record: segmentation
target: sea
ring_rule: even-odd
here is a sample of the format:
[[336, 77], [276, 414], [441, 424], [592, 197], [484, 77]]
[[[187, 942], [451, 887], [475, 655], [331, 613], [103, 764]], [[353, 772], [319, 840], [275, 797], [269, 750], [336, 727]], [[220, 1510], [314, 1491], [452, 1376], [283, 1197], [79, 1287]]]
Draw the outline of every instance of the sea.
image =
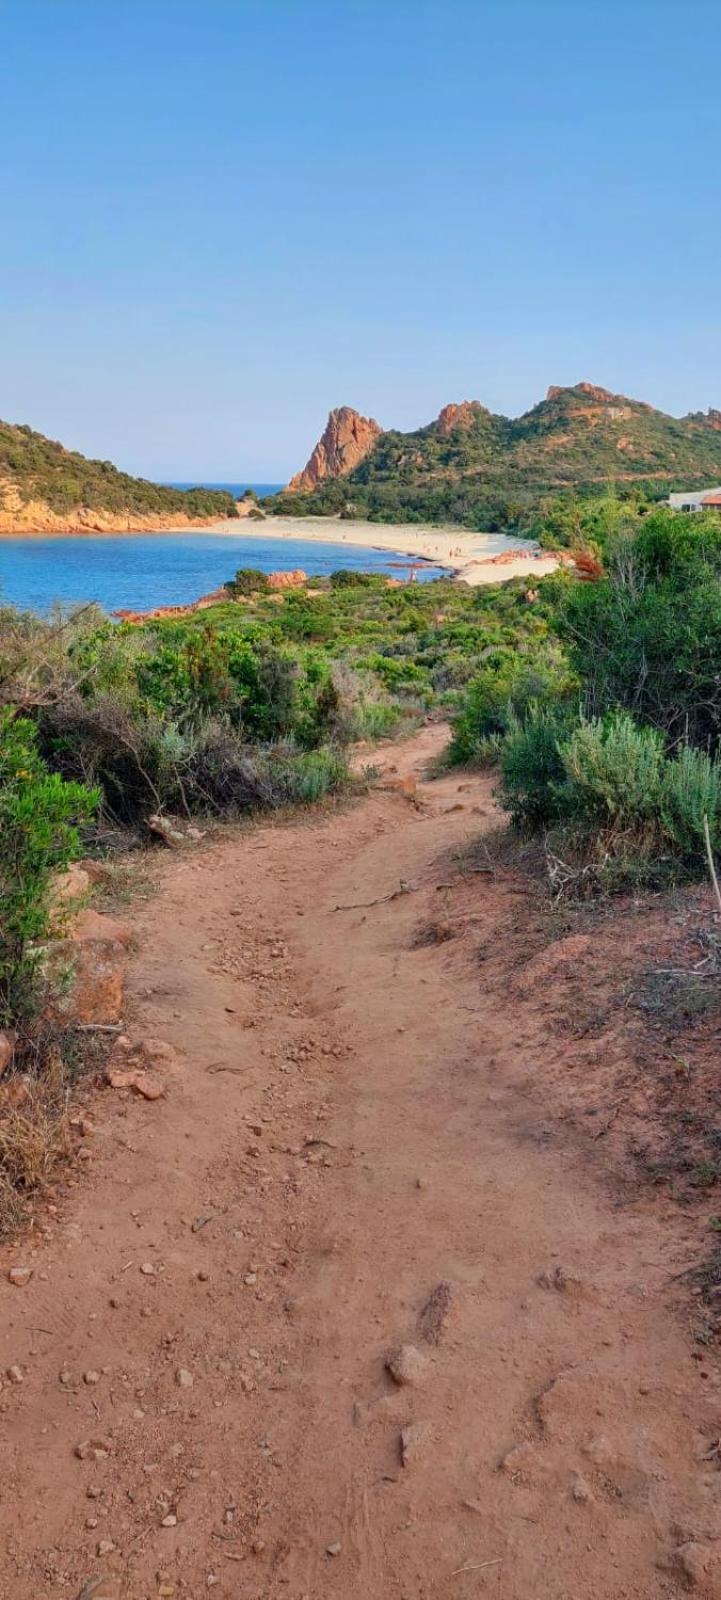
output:
[[[164, 605], [186, 604], [223, 584], [242, 566], [268, 572], [280, 569], [302, 568], [310, 576], [325, 576], [338, 569], [362, 570], [402, 577], [408, 573], [409, 558], [402, 553], [356, 548], [347, 544], [324, 544], [293, 537], [267, 538], [244, 522], [240, 533], [186, 532], [153, 534], [0, 538], [0, 605], [9, 603], [47, 616], [58, 604], [64, 608], [93, 601], [109, 613], [122, 609], [145, 610]], [[202, 487], [228, 488], [236, 497], [252, 486], [259, 496], [277, 491], [280, 485], [236, 484], [211, 484]], [[429, 565], [416, 568], [418, 581], [426, 581], [444, 574], [440, 568]]]

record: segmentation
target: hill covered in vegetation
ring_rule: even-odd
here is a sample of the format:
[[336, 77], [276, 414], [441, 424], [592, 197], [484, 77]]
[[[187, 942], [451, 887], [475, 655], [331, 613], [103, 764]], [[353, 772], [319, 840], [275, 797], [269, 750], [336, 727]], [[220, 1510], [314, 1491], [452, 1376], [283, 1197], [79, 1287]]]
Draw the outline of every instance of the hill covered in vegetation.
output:
[[550, 498], [575, 492], [585, 496], [606, 492], [610, 485], [631, 498], [640, 492], [656, 499], [675, 488], [708, 486], [721, 480], [721, 412], [712, 410], [675, 419], [649, 405], [584, 382], [570, 388], [551, 387], [544, 400], [516, 420], [491, 412], [475, 400], [445, 407], [433, 423], [407, 434], [393, 430], [363, 434], [365, 456], [348, 472], [341, 456], [336, 470], [325, 470], [310, 484], [310, 468], [329, 461], [329, 453], [317, 445], [307, 466], [283, 494], [266, 503], [268, 509], [285, 514], [332, 514], [364, 516], [381, 521], [450, 521], [485, 528], [508, 526], [532, 530]]
[[237, 516], [237, 510], [231, 494], [199, 488], [182, 492], [122, 473], [109, 461], [91, 460], [24, 426], [0, 422], [0, 532], [108, 531], [175, 526]]

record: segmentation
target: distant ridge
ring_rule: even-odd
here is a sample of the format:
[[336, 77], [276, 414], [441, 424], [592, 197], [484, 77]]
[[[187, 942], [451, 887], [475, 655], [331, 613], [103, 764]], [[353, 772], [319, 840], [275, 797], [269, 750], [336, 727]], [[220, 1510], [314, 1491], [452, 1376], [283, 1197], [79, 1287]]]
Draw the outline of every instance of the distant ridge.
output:
[[163, 486], [121, 472], [108, 461], [91, 460], [24, 426], [0, 422], [0, 533], [161, 530], [168, 527], [198, 526], [238, 515], [233, 494], [203, 489], [181, 490]]
[[271, 509], [356, 512], [388, 520], [473, 520], [495, 506], [530, 505], [543, 496], [573, 489], [583, 491], [608, 485], [642, 486], [654, 494], [676, 487], [701, 487], [717, 480], [721, 471], [721, 412], [712, 409], [675, 418], [647, 404], [585, 381], [572, 386], [551, 385], [542, 401], [517, 419], [490, 412], [478, 399], [444, 406], [436, 420], [408, 433], [383, 428], [346, 406], [330, 414], [328, 424], [305, 469], [293, 479]]

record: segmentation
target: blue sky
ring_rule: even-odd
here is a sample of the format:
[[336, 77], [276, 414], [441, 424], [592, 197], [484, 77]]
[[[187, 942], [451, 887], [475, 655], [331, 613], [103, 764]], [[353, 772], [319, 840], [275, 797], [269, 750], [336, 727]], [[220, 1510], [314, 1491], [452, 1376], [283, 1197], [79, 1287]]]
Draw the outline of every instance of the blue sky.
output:
[[279, 481], [303, 462], [332, 404], [351, 403], [388, 426], [413, 427], [431, 419], [448, 400], [473, 398], [514, 415], [534, 404], [549, 384], [587, 378], [677, 412], [721, 404], [721, 208], [719, 196], [721, 8], [714, 0], [199, 0], [0, 0], [0, 414], [150, 477]]

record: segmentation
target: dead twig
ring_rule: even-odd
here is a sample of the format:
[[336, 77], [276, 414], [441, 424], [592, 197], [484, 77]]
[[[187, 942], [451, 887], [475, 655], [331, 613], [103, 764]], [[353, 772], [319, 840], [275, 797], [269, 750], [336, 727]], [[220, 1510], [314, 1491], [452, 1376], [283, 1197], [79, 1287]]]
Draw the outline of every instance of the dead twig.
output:
[[410, 893], [418, 892], [419, 886], [401, 880], [399, 888], [385, 895], [377, 897], [368, 901], [336, 905], [333, 909], [334, 912], [356, 909], [365, 909], [380, 904], [387, 903]]
[[708, 817], [704, 812], [703, 821], [703, 825], [707, 859], [710, 876], [718, 912], [721, 916], [721, 894], [712, 850]]
[[453, 1576], [469, 1572], [481, 1570], [502, 1564], [502, 1558], [496, 1558], [479, 1563], [473, 1563], [462, 1566], [452, 1572], [450, 1576]]

